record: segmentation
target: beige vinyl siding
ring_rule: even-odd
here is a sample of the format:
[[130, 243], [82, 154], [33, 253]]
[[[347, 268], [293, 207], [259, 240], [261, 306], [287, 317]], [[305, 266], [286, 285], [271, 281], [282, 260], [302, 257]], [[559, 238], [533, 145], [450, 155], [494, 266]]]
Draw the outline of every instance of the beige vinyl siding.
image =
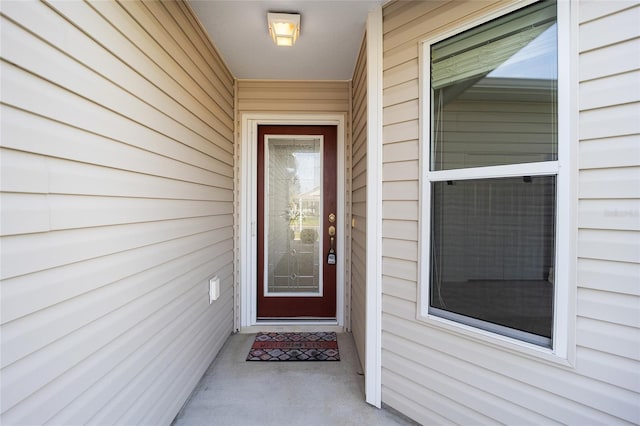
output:
[[638, 216], [640, 189], [638, 122], [640, 96], [638, 86], [640, 41], [637, 27], [639, 5], [629, 2], [579, 2], [580, 90], [579, 138], [578, 276], [575, 368], [546, 363], [460, 337], [416, 320], [418, 256], [419, 200], [418, 46], [421, 39], [452, 29], [509, 2], [441, 1], [437, 2], [392, 2], [384, 8], [383, 248], [382, 401], [423, 424], [535, 423], [539, 424], [640, 423], [640, 291], [638, 286], [640, 273], [640, 223]]
[[[1, 224], [1, 324], [2, 424], [169, 424], [231, 332], [233, 300], [233, 78], [202, 31], [188, 6], [181, 2], [1, 2], [2, 59]], [[221, 298], [209, 306], [208, 280], [215, 274], [221, 278]]]
[[244, 112], [317, 113], [349, 113], [350, 100], [349, 82], [345, 81], [288, 81], [266, 80], [238, 80], [238, 112]]
[[366, 198], [367, 166], [367, 79], [366, 35], [365, 35], [354, 72], [352, 97], [353, 143], [351, 160], [352, 176], [352, 189], [351, 198], [352, 202], [351, 271], [351, 328], [362, 368], [364, 368], [365, 352], [366, 308], [366, 248], [367, 244], [366, 223], [367, 197]]
[[640, 299], [640, 155], [640, 55], [640, 28], [640, 5], [636, 2], [615, 2], [603, 4], [591, 0], [580, 5], [578, 18], [580, 23], [579, 42], [580, 48], [579, 77], [579, 156], [578, 253], [577, 334], [579, 370], [586, 376], [635, 392], [635, 408], [629, 412], [629, 420], [640, 424]]

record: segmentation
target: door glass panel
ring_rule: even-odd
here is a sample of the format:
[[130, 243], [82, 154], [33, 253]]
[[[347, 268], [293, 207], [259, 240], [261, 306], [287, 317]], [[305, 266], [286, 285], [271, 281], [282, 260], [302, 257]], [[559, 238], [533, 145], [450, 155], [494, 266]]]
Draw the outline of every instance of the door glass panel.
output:
[[265, 223], [266, 227], [265, 258], [265, 296], [322, 296], [321, 257], [322, 250], [321, 243], [320, 217], [322, 210], [321, 196], [322, 192], [322, 136], [268, 136], [266, 141], [265, 160], [267, 170], [265, 182]]

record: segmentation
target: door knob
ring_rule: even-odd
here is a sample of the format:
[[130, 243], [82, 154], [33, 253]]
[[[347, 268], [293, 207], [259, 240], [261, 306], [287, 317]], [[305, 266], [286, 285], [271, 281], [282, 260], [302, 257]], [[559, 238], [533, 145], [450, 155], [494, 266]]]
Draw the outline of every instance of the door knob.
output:
[[332, 225], [328, 227], [328, 232], [329, 236], [334, 237], [336, 233], [336, 229], [335, 226]]

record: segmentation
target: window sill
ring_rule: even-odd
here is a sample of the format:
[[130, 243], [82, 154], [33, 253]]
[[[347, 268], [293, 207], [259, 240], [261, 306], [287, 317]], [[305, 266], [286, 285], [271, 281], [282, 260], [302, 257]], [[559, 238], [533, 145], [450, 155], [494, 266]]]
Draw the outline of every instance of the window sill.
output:
[[555, 343], [556, 349], [550, 349], [484, 330], [433, 315], [419, 313], [416, 317], [417, 320], [432, 327], [448, 333], [452, 338], [465, 339], [491, 348], [509, 352], [515, 355], [546, 363], [552, 365], [571, 369], [575, 369], [575, 363], [570, 356], [558, 353], [558, 349], [564, 349], [564, 354], [572, 353], [567, 346], [558, 348], [562, 344]]

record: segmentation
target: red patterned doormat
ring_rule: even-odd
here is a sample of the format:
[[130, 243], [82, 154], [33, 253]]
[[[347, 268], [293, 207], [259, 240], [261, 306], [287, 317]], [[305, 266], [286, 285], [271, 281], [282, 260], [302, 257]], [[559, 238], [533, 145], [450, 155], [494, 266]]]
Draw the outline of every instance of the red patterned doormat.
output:
[[255, 340], [247, 357], [246, 361], [339, 361], [340, 359], [338, 347], [337, 336], [335, 332], [308, 332], [294, 333], [290, 332], [282, 333], [265, 333], [261, 332], [256, 335]]

